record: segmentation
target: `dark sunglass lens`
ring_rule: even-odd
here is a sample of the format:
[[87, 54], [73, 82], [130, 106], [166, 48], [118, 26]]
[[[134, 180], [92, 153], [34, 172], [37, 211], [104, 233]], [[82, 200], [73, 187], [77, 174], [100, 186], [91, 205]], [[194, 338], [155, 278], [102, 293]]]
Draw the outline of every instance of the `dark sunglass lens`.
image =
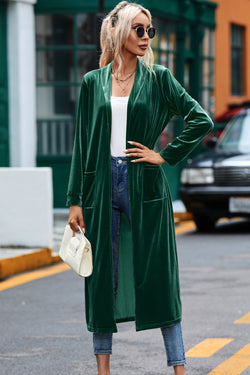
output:
[[151, 27], [148, 29], [148, 35], [150, 39], [154, 38], [155, 34], [155, 28]]
[[137, 36], [140, 38], [142, 38], [144, 34], [144, 28], [140, 26], [140, 28], [139, 26], [136, 30], [137, 32]]

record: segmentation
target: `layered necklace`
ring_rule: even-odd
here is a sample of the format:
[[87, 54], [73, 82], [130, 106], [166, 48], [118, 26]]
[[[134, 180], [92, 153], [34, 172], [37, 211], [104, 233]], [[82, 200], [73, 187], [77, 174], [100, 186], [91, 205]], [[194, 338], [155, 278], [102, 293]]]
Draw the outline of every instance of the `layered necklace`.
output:
[[[129, 84], [131, 79], [135, 73], [135, 71], [128, 75], [126, 78], [122, 79], [118, 78], [112, 69], [111, 72], [115, 79], [122, 92], [123, 96], [124, 94], [125, 96], [126, 90]], [[125, 82], [125, 86], [124, 84]]]

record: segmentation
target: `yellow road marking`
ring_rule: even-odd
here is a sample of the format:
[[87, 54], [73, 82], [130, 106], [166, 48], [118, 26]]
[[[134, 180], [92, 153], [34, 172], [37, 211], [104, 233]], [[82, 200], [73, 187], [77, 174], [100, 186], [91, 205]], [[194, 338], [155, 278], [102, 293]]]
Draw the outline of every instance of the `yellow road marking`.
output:
[[70, 268], [69, 266], [63, 263], [61, 263], [56, 265], [48, 267], [48, 268], [31, 272], [30, 272], [16, 276], [1, 282], [0, 285], [0, 291], [2, 291], [22, 284], [27, 283], [34, 280], [46, 277], [65, 271], [69, 270]]
[[250, 367], [250, 344], [248, 344], [240, 350], [227, 360], [222, 363], [212, 371], [207, 375], [238, 375], [240, 374], [249, 367]]
[[176, 235], [180, 234], [196, 229], [196, 226], [194, 222], [190, 220], [191, 221], [184, 222], [179, 226], [176, 227], [175, 230]]
[[235, 339], [226, 339], [214, 338], [212, 339], [207, 339], [203, 341], [188, 351], [186, 354], [187, 357], [198, 357], [205, 358], [210, 357], [215, 353], [234, 340]]
[[250, 312], [247, 313], [247, 314], [238, 320], [233, 323], [237, 324], [250, 324]]

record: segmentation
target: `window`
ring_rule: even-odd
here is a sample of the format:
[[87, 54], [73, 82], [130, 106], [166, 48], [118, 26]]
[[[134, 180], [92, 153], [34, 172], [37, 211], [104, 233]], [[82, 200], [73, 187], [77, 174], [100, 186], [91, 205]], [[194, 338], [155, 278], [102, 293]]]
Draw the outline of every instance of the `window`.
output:
[[82, 78], [85, 73], [96, 66], [95, 26], [95, 14], [57, 15], [51, 14], [49, 15], [36, 15], [36, 36], [37, 88], [37, 101], [38, 155], [70, 155], [72, 150], [77, 99]]
[[158, 18], [154, 18], [153, 23], [154, 27], [156, 27], [157, 33], [155, 37], [152, 42], [151, 46], [153, 50], [155, 59], [155, 63], [160, 65], [167, 66], [174, 75], [175, 71], [175, 67], [176, 45], [176, 24], [173, 22], [167, 20], [163, 20]]
[[[154, 17], [153, 21], [153, 25], [157, 31], [156, 35], [152, 42], [151, 46], [154, 53], [155, 64], [159, 64], [168, 67], [172, 74], [175, 74], [176, 68], [176, 53], [177, 49], [176, 40], [176, 23], [168, 20], [164, 20], [156, 17]], [[172, 142], [175, 136], [175, 125], [174, 121], [170, 121], [170, 122], [163, 132], [160, 138], [156, 147], [156, 151], [162, 149], [166, 147], [167, 143]]]
[[231, 94], [235, 96], [244, 96], [244, 35], [245, 31], [244, 27], [233, 24], [231, 26]]
[[203, 40], [202, 51], [202, 73], [201, 96], [201, 101], [204, 108], [209, 114], [213, 116], [214, 112], [214, 31], [207, 28], [205, 31]]

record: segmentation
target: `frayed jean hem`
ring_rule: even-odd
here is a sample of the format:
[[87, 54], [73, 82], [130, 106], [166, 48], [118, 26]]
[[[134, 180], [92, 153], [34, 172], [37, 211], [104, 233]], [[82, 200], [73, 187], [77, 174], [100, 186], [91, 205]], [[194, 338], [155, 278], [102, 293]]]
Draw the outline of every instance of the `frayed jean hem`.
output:
[[167, 361], [167, 364], [170, 368], [170, 366], [174, 366], [185, 365], [186, 364], [186, 360], [181, 360], [183, 361]]
[[105, 354], [112, 354], [112, 350], [95, 350], [94, 353], [94, 355]]

